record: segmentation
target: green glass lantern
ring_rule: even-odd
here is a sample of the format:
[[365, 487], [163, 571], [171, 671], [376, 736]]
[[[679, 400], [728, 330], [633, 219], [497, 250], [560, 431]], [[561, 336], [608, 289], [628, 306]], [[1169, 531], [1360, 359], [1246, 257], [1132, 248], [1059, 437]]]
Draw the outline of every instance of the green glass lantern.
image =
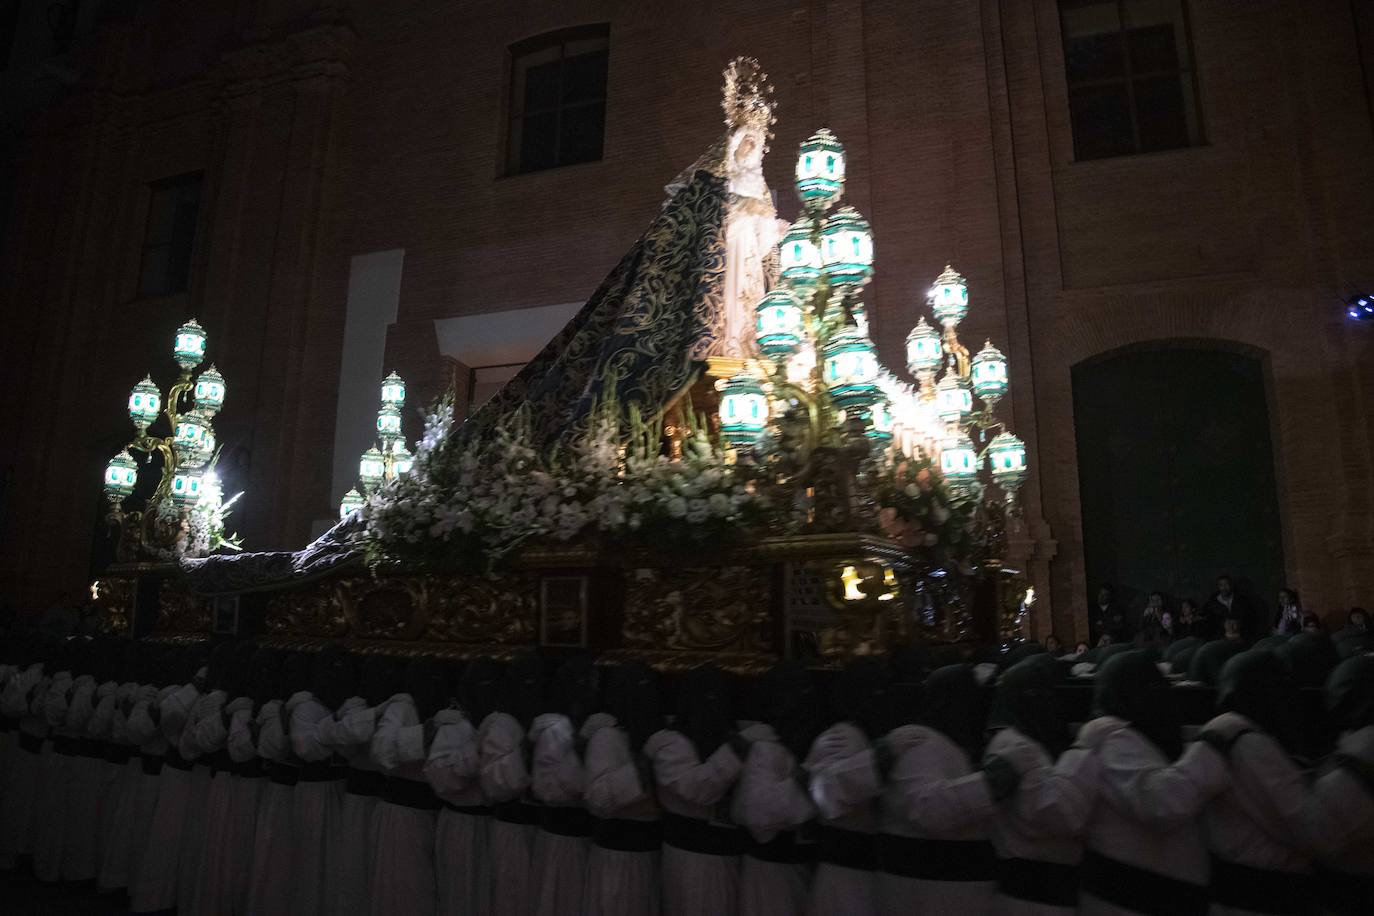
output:
[[918, 376], [924, 373], [937, 371], [943, 359], [943, 349], [940, 331], [930, 325], [922, 315], [917, 324], [909, 334], [906, 341], [907, 367], [912, 374]]
[[185, 506], [199, 501], [202, 490], [202, 471], [198, 468], [180, 468], [174, 475], [171, 488], [171, 497], [178, 506]]
[[940, 470], [950, 487], [956, 491], [965, 489], [976, 480], [978, 471], [978, 459], [970, 438], [961, 431], [939, 442], [940, 458]]
[[394, 471], [397, 476], [408, 474], [414, 466], [414, 456], [402, 441], [398, 441], [391, 452]]
[[749, 374], [739, 373], [728, 380], [723, 387], [719, 411], [722, 435], [737, 448], [750, 446], [756, 442], [765, 429], [769, 416], [769, 407], [767, 397], [758, 379]]
[[1024, 443], [1016, 436], [1007, 430], [996, 435], [988, 447], [989, 462], [993, 480], [1008, 494], [1014, 496], [1024, 481], [1027, 473], [1027, 457]]
[[376, 488], [384, 481], [386, 465], [382, 453], [374, 447], [364, 452], [359, 461], [359, 478], [364, 487], [369, 490]]
[[132, 494], [137, 482], [137, 463], [125, 449], [112, 458], [106, 467], [104, 477], [104, 488], [107, 496], [116, 503]]
[[381, 389], [381, 400], [384, 405], [391, 405], [398, 408], [404, 404], [406, 393], [406, 384], [396, 372], [392, 371], [384, 380]]
[[823, 378], [837, 406], [844, 408], [866, 408], [873, 403], [879, 392], [877, 381], [880, 369], [875, 347], [872, 342], [854, 327], [844, 327], [825, 345], [823, 355]]
[[224, 378], [213, 364], [196, 378], [193, 393], [196, 407], [203, 411], [206, 415], [212, 417], [222, 408], [227, 391]]
[[148, 426], [155, 421], [161, 411], [161, 395], [158, 388], [148, 376], [134, 387], [129, 397], [128, 406], [129, 415], [140, 435], [144, 434]]
[[213, 452], [213, 436], [208, 417], [197, 408], [179, 416], [175, 428], [172, 446], [181, 464], [193, 468], [198, 467], [208, 461], [207, 446], [207, 438], [210, 452]]
[[339, 515], [341, 520], [345, 519], [354, 512], [361, 508], [365, 503], [365, 498], [354, 488], [350, 488], [344, 495], [341, 500], [339, 508]]
[[821, 274], [822, 266], [821, 255], [812, 238], [813, 223], [809, 217], [804, 215], [791, 225], [779, 245], [779, 260], [782, 280], [800, 289], [806, 289], [815, 285]]
[[376, 427], [379, 435], [384, 439], [400, 438], [402, 434], [402, 419], [400, 409], [394, 404], [386, 403], [377, 414]]
[[968, 292], [966, 280], [948, 264], [943, 272], [937, 278], [929, 293], [929, 303], [936, 319], [943, 327], [950, 328], [957, 326], [967, 314], [969, 302]]
[[879, 394], [871, 405], [867, 413], [865, 435], [876, 444], [885, 445], [893, 440], [895, 421], [890, 403], [886, 397]]
[[773, 359], [786, 360], [796, 353], [801, 345], [804, 332], [802, 307], [799, 295], [787, 288], [779, 286], [760, 299], [756, 307], [756, 328], [758, 344], [763, 353]]
[[845, 177], [845, 156], [842, 144], [828, 129], [822, 128], [800, 145], [795, 170], [796, 187], [805, 206], [827, 208], [842, 196]]
[[183, 371], [188, 374], [203, 361], [205, 355], [206, 337], [204, 331], [195, 319], [191, 319], [177, 330], [174, 347], [174, 358]]
[[988, 341], [974, 357], [971, 364], [972, 387], [974, 394], [989, 404], [994, 403], [1008, 391], [1008, 365], [1005, 356]]
[[853, 207], [843, 207], [825, 220], [821, 235], [821, 254], [824, 273], [833, 285], [841, 287], [856, 287], [865, 284], [873, 274], [873, 245], [870, 227], [866, 220]]
[[936, 406], [939, 417], [946, 422], [960, 422], [972, 412], [973, 398], [967, 380], [958, 376], [951, 368], [940, 378], [936, 391]]

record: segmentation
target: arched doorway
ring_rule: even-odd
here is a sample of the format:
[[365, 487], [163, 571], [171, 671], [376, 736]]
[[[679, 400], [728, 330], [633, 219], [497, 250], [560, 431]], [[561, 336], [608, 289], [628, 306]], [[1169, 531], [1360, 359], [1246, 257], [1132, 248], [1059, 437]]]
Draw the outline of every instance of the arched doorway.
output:
[[1270, 607], [1285, 575], [1269, 415], [1262, 360], [1242, 352], [1180, 343], [1122, 350], [1083, 362], [1073, 369], [1073, 393], [1086, 572], [1092, 594], [1103, 581], [1115, 584], [1119, 599], [1139, 610], [1152, 590], [1161, 590], [1174, 600], [1184, 597], [1206, 600], [1218, 574], [1228, 573], [1258, 606]]

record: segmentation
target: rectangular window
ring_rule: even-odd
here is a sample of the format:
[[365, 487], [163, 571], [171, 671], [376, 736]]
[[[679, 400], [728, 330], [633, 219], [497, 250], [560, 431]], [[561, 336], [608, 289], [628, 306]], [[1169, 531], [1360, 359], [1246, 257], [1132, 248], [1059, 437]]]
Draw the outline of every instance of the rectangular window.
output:
[[138, 295], [143, 298], [167, 295], [187, 291], [198, 217], [203, 177], [202, 173], [192, 173], [156, 182], [150, 185], [150, 201], [140, 266]]
[[1060, 0], [1059, 7], [1064, 48], [1066, 78], [1076, 160], [1084, 160], [1194, 146], [1203, 142], [1190, 37], [1184, 0]]
[[508, 138], [507, 171], [512, 174], [530, 172], [571, 164], [600, 160], [603, 150], [608, 60], [608, 26], [597, 25], [543, 35], [511, 47], [510, 119]]

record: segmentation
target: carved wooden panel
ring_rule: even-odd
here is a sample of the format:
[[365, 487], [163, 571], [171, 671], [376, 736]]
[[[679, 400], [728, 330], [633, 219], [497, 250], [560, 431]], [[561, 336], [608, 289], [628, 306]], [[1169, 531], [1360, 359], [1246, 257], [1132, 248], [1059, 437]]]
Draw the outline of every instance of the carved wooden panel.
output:
[[721, 652], [751, 652], [772, 650], [769, 637], [772, 606], [771, 572], [768, 567], [726, 566], [703, 568], [644, 568], [627, 572], [625, 600], [624, 646], [648, 649], [705, 650]]

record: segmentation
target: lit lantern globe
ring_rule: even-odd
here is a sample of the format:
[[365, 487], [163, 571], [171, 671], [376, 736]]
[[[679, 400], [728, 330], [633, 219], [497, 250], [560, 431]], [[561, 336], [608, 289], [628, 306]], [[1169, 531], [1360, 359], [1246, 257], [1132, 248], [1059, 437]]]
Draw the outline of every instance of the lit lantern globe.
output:
[[384, 380], [381, 389], [381, 400], [384, 405], [392, 405], [399, 408], [404, 403], [406, 395], [406, 384], [396, 372], [392, 371]]
[[1006, 492], [1014, 495], [1024, 481], [1027, 471], [1027, 459], [1025, 445], [1017, 436], [1005, 430], [996, 436], [989, 445], [988, 450], [989, 462], [992, 476], [995, 482]]
[[180, 462], [188, 467], [200, 467], [208, 458], [206, 451], [208, 438], [208, 449], [213, 452], [213, 435], [210, 428], [209, 419], [198, 409], [194, 409], [178, 417], [172, 444]]
[[823, 356], [823, 379], [838, 407], [845, 408], [865, 408], [872, 404], [879, 394], [877, 383], [880, 368], [874, 344], [854, 327], [846, 327], [835, 335], [825, 346]]
[[895, 421], [891, 406], [887, 398], [879, 395], [870, 406], [866, 420], [865, 435], [877, 445], [886, 445], [893, 440]]
[[940, 330], [930, 325], [922, 315], [917, 324], [909, 334], [906, 340], [907, 368], [917, 377], [923, 373], [938, 371], [943, 358], [943, 349]]
[[206, 337], [204, 331], [195, 319], [191, 319], [177, 330], [174, 347], [174, 358], [183, 371], [188, 373], [200, 364], [205, 357]]
[[948, 265], [937, 278], [929, 293], [929, 302], [934, 316], [941, 325], [947, 328], [955, 327], [967, 314], [969, 301], [966, 280]]
[[355, 488], [351, 488], [344, 495], [341, 500], [339, 508], [339, 514], [341, 520], [345, 519], [364, 505], [365, 501], [364, 497]]
[[401, 427], [402, 420], [400, 410], [395, 404], [387, 404], [378, 412], [376, 426], [379, 435], [385, 439], [396, 438], [402, 436]]
[[797, 352], [801, 344], [803, 335], [803, 315], [800, 299], [791, 289], [776, 288], [760, 299], [756, 307], [756, 323], [757, 341], [762, 352], [771, 358], [785, 361]]
[[194, 401], [197, 407], [208, 416], [212, 417], [220, 410], [223, 405], [227, 391], [224, 378], [213, 364], [196, 378], [193, 393]]
[[171, 495], [174, 502], [182, 507], [199, 501], [202, 489], [202, 472], [197, 468], [184, 468], [178, 470], [173, 478], [171, 489]]
[[395, 447], [391, 452], [393, 461], [393, 465], [395, 472], [398, 476], [408, 474], [414, 466], [414, 456], [402, 442], [397, 442]]
[[840, 287], [851, 286], [862, 286], [873, 274], [873, 247], [871, 231], [868, 222], [852, 207], [843, 207], [825, 220], [821, 236], [821, 254], [824, 272], [832, 284]]
[[161, 409], [161, 393], [149, 376], [144, 379], [138, 383], [131, 392], [128, 404], [129, 415], [140, 435], [146, 432], [147, 427], [155, 421]]
[[986, 402], [993, 403], [1005, 394], [1008, 388], [1008, 365], [1005, 356], [987, 340], [983, 349], [974, 356], [971, 365], [972, 386], [974, 394]]
[[973, 399], [967, 380], [960, 377], [953, 371], [948, 371], [941, 377], [936, 390], [936, 407], [939, 417], [946, 422], [960, 422], [972, 411]]
[[104, 490], [112, 501], [119, 501], [132, 494], [137, 482], [137, 465], [126, 449], [114, 456], [106, 466], [104, 477]]
[[977, 455], [968, 436], [962, 432], [943, 440], [939, 443], [941, 472], [951, 488], [957, 491], [965, 489], [976, 480], [978, 469]]
[[360, 481], [366, 489], [374, 489], [383, 482], [385, 473], [385, 462], [382, 453], [374, 447], [364, 452], [359, 461], [359, 475]]
[[769, 409], [767, 397], [759, 381], [751, 375], [740, 373], [729, 379], [723, 387], [719, 411], [722, 435], [735, 447], [746, 447], [755, 443], [764, 431], [769, 415]]
[[812, 220], [804, 215], [791, 225], [779, 245], [779, 261], [782, 279], [803, 290], [815, 285], [821, 273], [822, 264], [821, 255], [812, 238]]
[[845, 156], [843, 146], [828, 129], [822, 128], [800, 145], [795, 171], [796, 186], [799, 194], [806, 206], [826, 208], [839, 199], [843, 192], [845, 173]]

